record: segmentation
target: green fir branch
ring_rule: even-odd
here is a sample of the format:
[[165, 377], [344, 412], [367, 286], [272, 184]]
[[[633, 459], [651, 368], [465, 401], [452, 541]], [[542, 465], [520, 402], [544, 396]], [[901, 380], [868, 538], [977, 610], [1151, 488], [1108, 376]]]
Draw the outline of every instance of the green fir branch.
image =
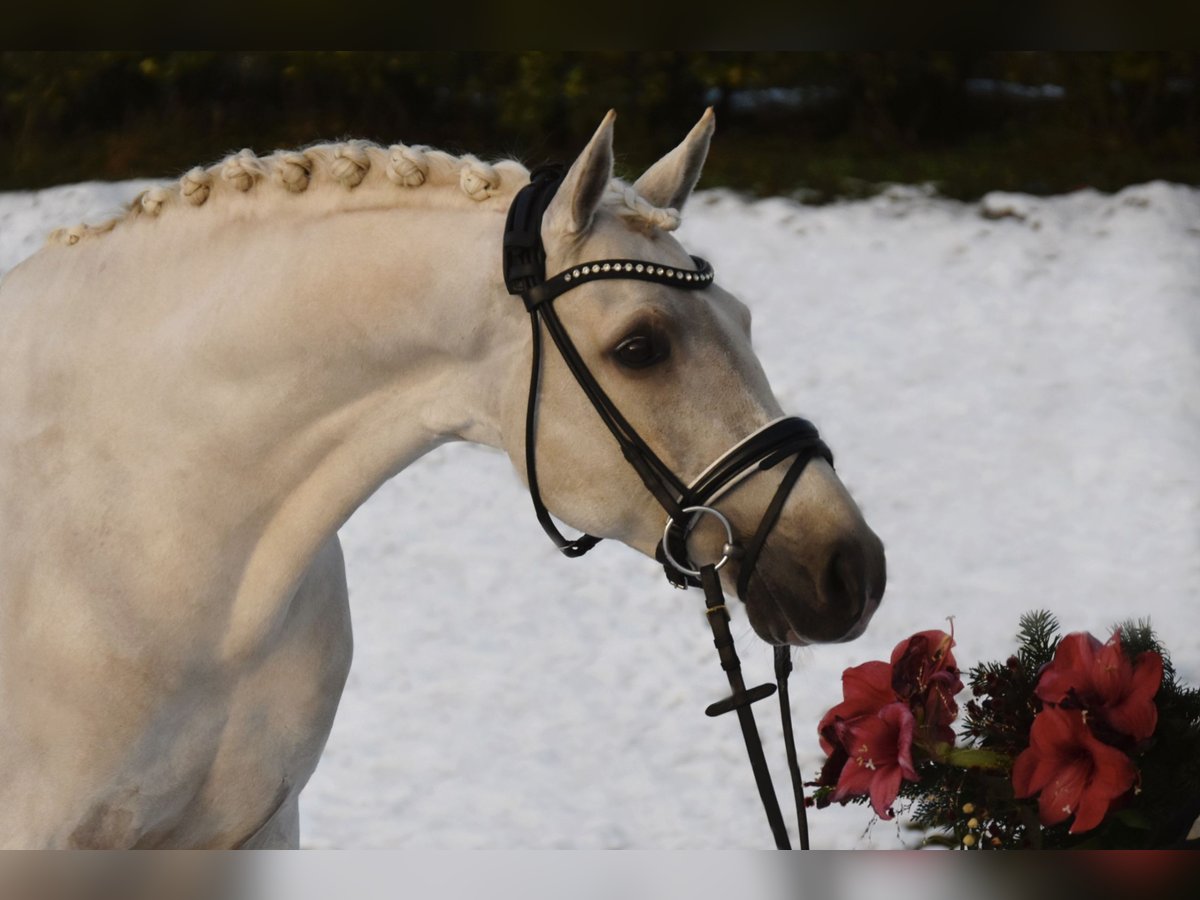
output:
[[1037, 671], [1052, 660], [1058, 643], [1060, 627], [1059, 622], [1048, 610], [1037, 610], [1023, 614], [1019, 621], [1018, 640], [1019, 644], [1018, 657], [1026, 670], [1036, 675]]

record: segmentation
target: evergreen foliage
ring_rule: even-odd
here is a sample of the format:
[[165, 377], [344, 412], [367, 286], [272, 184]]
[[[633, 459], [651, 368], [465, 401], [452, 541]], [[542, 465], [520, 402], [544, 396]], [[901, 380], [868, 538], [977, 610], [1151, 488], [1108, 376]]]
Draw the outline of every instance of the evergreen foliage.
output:
[[346, 137], [428, 144], [487, 157], [518, 156], [530, 163], [573, 157], [609, 107], [618, 109], [622, 168], [633, 175], [680, 139], [707, 105], [716, 107], [720, 131], [701, 186], [722, 185], [759, 194], [794, 193], [816, 200], [868, 194], [885, 182], [934, 183], [948, 197], [974, 198], [991, 189], [1055, 194], [1086, 186], [1109, 190], [1155, 178], [1200, 183], [1200, 54], [1189, 52], [1058, 53], [973, 50], [940, 52], [515, 51], [511, 52], [0, 52], [0, 189], [25, 188], [96, 178], [167, 177], [245, 146], [261, 152]]

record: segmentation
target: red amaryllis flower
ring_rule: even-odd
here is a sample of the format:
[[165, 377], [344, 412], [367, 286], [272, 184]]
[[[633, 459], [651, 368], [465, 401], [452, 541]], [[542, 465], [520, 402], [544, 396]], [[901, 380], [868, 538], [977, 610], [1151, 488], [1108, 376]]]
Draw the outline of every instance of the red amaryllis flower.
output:
[[1100, 824], [1112, 803], [1128, 791], [1136, 780], [1137, 772], [1130, 758], [1120, 751], [1095, 739], [1086, 723], [1084, 712], [1049, 706], [1036, 716], [1030, 732], [1031, 745], [1014, 760], [1012, 780], [1016, 797], [1028, 797], [1039, 792], [1039, 817], [1043, 825], [1055, 825], [1074, 815], [1070, 833], [1075, 834], [1088, 831]]
[[890, 808], [897, 797], [902, 780], [918, 781], [919, 777], [913, 766], [911, 752], [915, 720], [906, 703], [896, 702], [886, 706], [875, 715], [861, 716], [847, 722], [836, 722], [837, 736], [848, 754], [831, 799], [839, 802], [855, 796], [869, 795], [871, 804], [876, 813], [885, 820], [893, 818]]
[[878, 713], [883, 707], [898, 700], [892, 689], [892, 666], [881, 661], [872, 661], [844, 670], [842, 678], [844, 700], [828, 711], [819, 724], [818, 729], [822, 748], [826, 754], [832, 754], [838, 742], [832, 728], [835, 722]]
[[930, 630], [916, 634], [894, 647], [891, 659], [893, 668], [892, 687], [897, 696], [923, 711], [923, 728], [936, 739], [948, 743], [954, 743], [954, 734], [949, 724], [957, 717], [958, 709], [953, 697], [964, 688], [952, 649], [954, 642], [953, 635], [939, 630]]
[[1153, 700], [1162, 682], [1163, 666], [1161, 655], [1153, 651], [1142, 652], [1132, 663], [1123, 651], [1119, 630], [1103, 645], [1089, 633], [1073, 633], [1063, 638], [1057, 646], [1054, 659], [1041, 675], [1035, 692], [1044, 702], [1084, 708], [1097, 715], [1108, 727], [1139, 742], [1149, 738], [1157, 726], [1157, 708]]

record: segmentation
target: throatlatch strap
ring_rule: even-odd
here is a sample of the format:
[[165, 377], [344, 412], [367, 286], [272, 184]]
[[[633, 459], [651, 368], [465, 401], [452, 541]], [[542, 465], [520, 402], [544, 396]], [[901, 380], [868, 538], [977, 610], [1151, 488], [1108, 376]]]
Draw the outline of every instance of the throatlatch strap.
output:
[[569, 539], [558, 529], [541, 497], [536, 468], [536, 420], [541, 364], [541, 325], [538, 316], [532, 314], [532, 360], [530, 386], [527, 406], [525, 444], [525, 456], [527, 479], [536, 517], [545, 532], [562, 553], [570, 558], [582, 556], [602, 539], [585, 533], [574, 540]]

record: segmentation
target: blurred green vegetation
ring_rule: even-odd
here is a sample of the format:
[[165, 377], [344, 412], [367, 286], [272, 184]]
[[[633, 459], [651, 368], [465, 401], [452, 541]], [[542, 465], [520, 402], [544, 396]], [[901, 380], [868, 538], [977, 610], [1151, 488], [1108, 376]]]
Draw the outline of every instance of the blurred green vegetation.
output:
[[997, 188], [1050, 194], [1088, 186], [1108, 190], [1156, 178], [1200, 184], [1200, 54], [1188, 52], [698, 52], [116, 52], [0, 52], [0, 189], [25, 189], [81, 180], [173, 175], [247, 145], [259, 152], [345, 137], [427, 144], [489, 158], [512, 155], [529, 163], [573, 158], [608, 108], [617, 108], [619, 170], [633, 175], [676, 143], [708, 104], [716, 107], [719, 131], [701, 186], [721, 185], [757, 194], [791, 194], [815, 201], [869, 193], [885, 182], [932, 182], [946, 195], [968, 199]]

